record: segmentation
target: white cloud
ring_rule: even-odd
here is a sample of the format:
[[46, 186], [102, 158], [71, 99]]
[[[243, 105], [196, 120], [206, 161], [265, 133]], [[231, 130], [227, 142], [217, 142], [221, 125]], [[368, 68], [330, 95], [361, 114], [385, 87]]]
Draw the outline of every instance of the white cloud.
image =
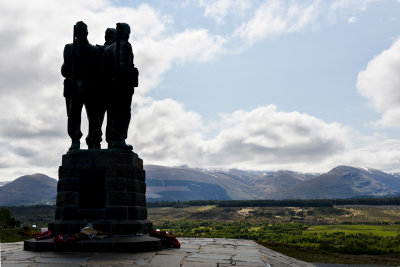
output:
[[[350, 22], [354, 22], [358, 19], [353, 15], [365, 11], [370, 5], [381, 0], [345, 0], [323, 1], [318, 0], [300, 1], [267, 0], [256, 6], [252, 5], [252, 15], [237, 28], [232, 36], [240, 38], [249, 45], [273, 36], [277, 36], [281, 34], [300, 32], [309, 29], [317, 29], [326, 22], [335, 23], [339, 18], [348, 20]], [[226, 17], [227, 10], [224, 14]]]
[[204, 15], [210, 17], [214, 18], [217, 24], [220, 24], [224, 22], [224, 18], [230, 13], [236, 15], [243, 16], [243, 13], [249, 10], [253, 5], [252, 1], [246, 0], [224, 0], [210, 1], [200, 0], [200, 6], [205, 8]]
[[358, 18], [357, 20], [357, 17], [353, 16], [349, 18], [348, 21], [349, 23], [353, 23], [357, 22]]
[[332, 166], [342, 165], [357, 166], [361, 166], [373, 168], [390, 172], [399, 172], [400, 156], [400, 140], [396, 139], [392, 139], [376, 134], [368, 137], [358, 137], [359, 144], [356, 145], [352, 148], [340, 155], [333, 156], [331, 159]]
[[318, 11], [318, 1], [313, 1], [309, 4], [299, 4], [295, 2], [291, 2], [271, 0], [272, 1], [267, 1], [256, 9], [252, 18], [245, 22], [235, 30], [234, 36], [238, 36], [249, 44], [262, 40], [268, 37], [285, 33], [289, 33], [298, 32], [304, 29], [317, 19]]
[[218, 134], [214, 139], [207, 142], [207, 150], [215, 165], [227, 165], [238, 168], [253, 168], [276, 169], [280, 168], [301, 169], [308, 168], [314, 164], [321, 167], [321, 162], [335, 154], [344, 151], [349, 145], [349, 133], [347, 128], [335, 123], [326, 123], [314, 117], [296, 112], [288, 112], [278, 111], [275, 106], [271, 105], [248, 111], [237, 111], [231, 114], [227, 114], [222, 117], [223, 126]]
[[365, 70], [361, 71], [358, 75], [357, 83], [357, 87], [360, 94], [370, 100], [371, 103], [375, 110], [382, 113], [382, 119], [376, 123], [384, 127], [400, 127], [400, 75], [400, 38], [393, 43], [391, 47], [385, 50], [371, 60], [368, 64]]
[[339, 18], [345, 18], [350, 16], [354, 17], [351, 15], [355, 12], [361, 11], [365, 11], [370, 5], [380, 1], [382, 0], [336, 0], [334, 1], [330, 1], [330, 4], [327, 13], [327, 17], [333, 24]]
[[[184, 109], [183, 105], [171, 99], [166, 100], [142, 102], [137, 108], [139, 112], [134, 115], [132, 131], [130, 139], [133, 143], [136, 151], [150, 162], [169, 165], [180, 165], [185, 164], [195, 167], [217, 167], [251, 169], [272, 169], [287, 168], [299, 170], [322, 170], [331, 157], [345, 151], [350, 147], [350, 130], [336, 123], [326, 123], [314, 117], [296, 112], [281, 112], [273, 105], [262, 107], [248, 111], [239, 110], [231, 114], [223, 114], [220, 119], [212, 125], [204, 124], [200, 115]], [[213, 137], [207, 137], [210, 130], [219, 133]]]
[[134, 110], [130, 137], [128, 139], [132, 141], [135, 149], [141, 156], [151, 162], [170, 165], [179, 165], [189, 163], [194, 163], [196, 154], [202, 140], [202, 135], [205, 127], [199, 114], [185, 110], [182, 104], [170, 99], [166, 99], [157, 101], [148, 99], [147, 103], [139, 99]]
[[205, 62], [213, 59], [224, 52], [223, 46], [226, 40], [223, 37], [210, 35], [206, 29], [198, 29], [196, 30], [188, 30], [168, 36], [159, 40], [158, 39], [144, 40], [137, 44], [135, 51], [137, 63], [140, 69], [141, 89], [141, 94], [145, 93], [150, 89], [158, 85], [163, 73], [172, 67], [173, 64], [182, 64], [190, 62]]
[[334, 0], [336, 1], [331, 1], [330, 5], [330, 9], [335, 12], [339, 10], [345, 10], [349, 11], [354, 10], [361, 10], [363, 11], [367, 9], [369, 5], [376, 2], [380, 1], [382, 0]]

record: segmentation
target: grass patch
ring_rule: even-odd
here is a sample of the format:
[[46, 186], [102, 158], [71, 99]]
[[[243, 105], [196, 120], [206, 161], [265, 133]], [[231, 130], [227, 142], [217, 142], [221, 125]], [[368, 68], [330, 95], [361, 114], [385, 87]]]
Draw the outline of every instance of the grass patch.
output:
[[203, 206], [199, 206], [179, 207], [178, 208], [174, 207], [148, 208], [148, 219], [152, 221], [156, 225], [161, 224], [166, 221], [172, 221], [185, 219], [200, 220], [212, 220], [231, 221], [236, 220], [240, 217], [236, 213], [239, 208], [219, 208], [214, 205], [207, 205]]
[[18, 242], [26, 240], [32, 238], [31, 236], [27, 235], [22, 233], [20, 228], [7, 228], [9, 229], [4, 229], [0, 230], [0, 242], [3, 243]]
[[397, 225], [322, 225], [312, 226], [308, 228], [305, 232], [316, 233], [326, 233], [343, 232], [347, 234], [373, 234], [381, 236], [397, 236], [400, 232], [400, 225], [396, 224]]
[[249, 231], [259, 231], [261, 228], [261, 226], [256, 226], [258, 227], [255, 226], [250, 228], [249, 227]]
[[345, 264], [359, 264], [376, 265], [380, 265], [395, 266], [400, 265], [400, 255], [396, 254], [388, 255], [353, 255], [349, 254], [327, 253], [318, 253], [314, 251], [305, 250], [296, 248], [292, 248], [279, 246], [274, 246], [263, 244], [261, 244], [275, 251], [279, 252], [283, 254], [303, 261], [315, 263]]
[[201, 206], [196, 210], [199, 211], [207, 211], [215, 208], [217, 206], [215, 205], [210, 205], [206, 206]]

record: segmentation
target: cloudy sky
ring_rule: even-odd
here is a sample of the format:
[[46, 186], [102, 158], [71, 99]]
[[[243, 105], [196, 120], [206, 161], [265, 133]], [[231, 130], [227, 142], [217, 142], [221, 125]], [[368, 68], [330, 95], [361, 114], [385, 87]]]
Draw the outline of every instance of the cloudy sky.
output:
[[[338, 165], [348, 165], [375, 168], [390, 172], [400, 171], [400, 0], [213, 0], [162, 1], [94, 0], [38, 0], [34, 1], [0, 0], [0, 180], [12, 180], [22, 175], [40, 172], [56, 178], [62, 155], [71, 144], [66, 131], [66, 116], [61, 71], [63, 45], [72, 41], [72, 25], [79, 20], [85, 21], [89, 28], [89, 41], [94, 44], [103, 44], [105, 28], [114, 26], [116, 22], [127, 22], [132, 28], [131, 42], [135, 52], [135, 63], [140, 71], [140, 84], [134, 96], [133, 113], [128, 140], [145, 163], [170, 166], [185, 165], [192, 167], [270, 170], [287, 169], [306, 172], [325, 172]], [[83, 133], [87, 134], [87, 123], [83, 112]]]

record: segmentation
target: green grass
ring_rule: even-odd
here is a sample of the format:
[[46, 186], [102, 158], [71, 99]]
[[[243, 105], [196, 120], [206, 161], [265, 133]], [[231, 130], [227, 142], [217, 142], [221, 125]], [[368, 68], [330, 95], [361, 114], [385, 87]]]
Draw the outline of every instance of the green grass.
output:
[[400, 232], [400, 225], [396, 224], [397, 225], [324, 225], [312, 226], [308, 228], [305, 232], [320, 233], [324, 233], [343, 232], [347, 234], [356, 234], [358, 233], [367, 234], [369, 233], [381, 236], [397, 236]]
[[400, 265], [400, 255], [395, 254], [389, 255], [359, 255], [331, 253], [318, 253], [318, 252], [287, 247], [266, 245], [261, 243], [263, 245], [271, 249], [281, 253], [288, 256], [307, 262], [321, 263], [342, 264], [357, 264], [380, 265], [396, 266]]
[[0, 232], [0, 239], [1, 243], [6, 243], [23, 241], [29, 239], [33, 237], [20, 233], [21, 229], [19, 228], [9, 228], [7, 229], [1, 229]]

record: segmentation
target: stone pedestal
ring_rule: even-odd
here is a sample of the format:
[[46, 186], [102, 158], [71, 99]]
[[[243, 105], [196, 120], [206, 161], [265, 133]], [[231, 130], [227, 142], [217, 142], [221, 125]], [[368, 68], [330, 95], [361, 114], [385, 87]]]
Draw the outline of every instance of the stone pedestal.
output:
[[[77, 233], [88, 223], [92, 223], [94, 228], [110, 234], [112, 236], [132, 236], [149, 233], [152, 229], [152, 223], [147, 220], [145, 172], [143, 168], [143, 161], [133, 152], [123, 150], [81, 150], [70, 152], [62, 156], [62, 164], [59, 168], [59, 179], [57, 187], [57, 197], [55, 217], [55, 222], [49, 224], [49, 230], [56, 234]], [[28, 250], [34, 245], [25, 245]], [[162, 247], [153, 244], [152, 247]], [[152, 240], [153, 243], [158, 240]]]
[[38, 241], [34, 239], [28, 240], [24, 242], [24, 250], [39, 252], [47, 251], [66, 252], [141, 252], [156, 251], [161, 249], [160, 240], [156, 238], [145, 235], [139, 236], [131, 235], [123, 236], [111, 236], [105, 239], [99, 240], [82, 240], [71, 244], [67, 246], [55, 245], [53, 241], [54, 238]]

